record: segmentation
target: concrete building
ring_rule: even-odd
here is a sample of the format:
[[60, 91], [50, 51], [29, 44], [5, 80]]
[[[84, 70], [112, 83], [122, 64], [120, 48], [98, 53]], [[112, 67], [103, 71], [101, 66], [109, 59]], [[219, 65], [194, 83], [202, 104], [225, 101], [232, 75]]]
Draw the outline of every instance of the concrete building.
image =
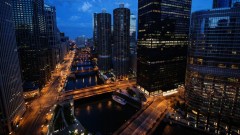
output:
[[128, 77], [130, 65], [130, 22], [130, 11], [128, 8], [124, 8], [124, 6], [122, 3], [119, 7], [119, 8], [114, 9], [113, 14], [113, 21], [114, 32], [113, 30], [114, 38], [114, 42], [112, 55], [113, 63], [113, 69], [115, 74], [117, 78], [122, 79]]
[[60, 61], [60, 55], [59, 57], [60, 49], [60, 40], [58, 38], [58, 31], [56, 19], [56, 10], [54, 6], [50, 6], [45, 4], [44, 6], [46, 22], [46, 26], [48, 42], [48, 46], [50, 61], [50, 66], [51, 70], [53, 70], [57, 67], [56, 66]]
[[133, 14], [131, 14], [130, 17], [130, 53], [132, 54], [136, 53], [137, 44], [136, 35], [136, 28], [137, 20], [135, 15]]
[[75, 39], [76, 45], [80, 48], [84, 48], [86, 44], [86, 38], [83, 34], [82, 36], [80, 36]]
[[70, 44], [69, 39], [69, 37], [65, 36], [65, 33], [61, 32], [60, 33], [60, 42], [61, 40], [60, 47], [60, 61], [63, 61], [65, 55], [68, 53]]
[[97, 41], [97, 27], [98, 29], [97, 24], [97, 13], [94, 13], [93, 16], [93, 37], [94, 47], [93, 48], [94, 52], [97, 52], [97, 48], [96, 50], [98, 44]]
[[100, 70], [101, 71], [106, 72], [110, 70], [112, 64], [111, 59], [111, 15], [104, 10], [102, 11], [104, 12], [97, 14], [97, 34], [98, 40], [97, 38], [98, 47], [97, 45], [98, 61], [98, 66]]

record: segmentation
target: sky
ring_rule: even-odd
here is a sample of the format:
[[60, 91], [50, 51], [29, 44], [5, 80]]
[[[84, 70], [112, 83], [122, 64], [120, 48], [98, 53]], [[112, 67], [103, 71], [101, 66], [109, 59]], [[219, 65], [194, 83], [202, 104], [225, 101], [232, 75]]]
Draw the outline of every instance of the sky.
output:
[[[132, 13], [134, 13], [137, 17], [137, 1], [139, 0], [45, 0], [45, 4], [51, 5], [56, 7], [57, 20], [57, 24], [60, 31], [65, 33], [65, 35], [70, 37], [70, 39], [74, 39], [78, 36], [80, 36], [84, 35], [89, 38], [92, 37], [93, 25], [92, 21], [93, 13], [99, 13], [103, 10], [101, 9], [106, 9], [107, 12], [112, 14], [113, 10], [113, 9], [118, 8], [120, 3], [124, 3], [126, 7], [130, 9]], [[210, 9], [212, 6], [212, 1], [214, 0], [192, 0], [192, 12], [199, 10], [206, 9]]]

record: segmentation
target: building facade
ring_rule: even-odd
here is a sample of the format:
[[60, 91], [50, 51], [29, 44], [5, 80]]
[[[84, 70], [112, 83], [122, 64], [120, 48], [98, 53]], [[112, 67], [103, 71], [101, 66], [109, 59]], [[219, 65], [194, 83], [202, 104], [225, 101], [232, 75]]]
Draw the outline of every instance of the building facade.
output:
[[94, 49], [93, 47], [94, 52], [98, 51], [96, 49], [98, 44], [97, 41], [97, 27], [98, 29], [97, 24], [97, 13], [94, 13], [93, 16], [93, 35]]
[[56, 19], [56, 10], [54, 6], [50, 6], [45, 4], [44, 6], [45, 14], [46, 26], [48, 42], [49, 55], [50, 59], [50, 69], [53, 70], [54, 70], [56, 66], [60, 61], [60, 55], [59, 57], [60, 49], [60, 41], [57, 34], [58, 34], [58, 31]]
[[59, 55], [60, 59], [61, 63], [64, 59], [64, 56], [68, 53], [70, 45], [69, 38], [70, 37], [65, 36], [65, 33], [61, 32], [59, 32], [60, 36], [60, 42], [61, 40], [60, 47], [60, 57]]
[[130, 35], [129, 37], [130, 31], [130, 11], [128, 8], [124, 8], [124, 6], [122, 3], [119, 8], [115, 9], [114, 8], [113, 15], [114, 15], [113, 18], [113, 30], [114, 28], [113, 35], [114, 33], [113, 42], [114, 42], [113, 47], [112, 57], [113, 61], [113, 69], [116, 76], [116, 77], [121, 79], [127, 77], [129, 73], [130, 59]]
[[133, 14], [131, 14], [130, 17], [130, 50], [131, 54], [137, 53], [136, 52], [136, 48], [137, 44], [136, 37], [136, 25], [137, 21], [136, 23], [137, 20], [135, 15]]
[[236, 2], [240, 2], [240, 0], [213, 0], [213, 8], [222, 8], [233, 7]]
[[75, 39], [76, 45], [80, 48], [84, 48], [86, 44], [86, 39], [85, 35], [81, 35], [83, 36], [80, 36]]
[[186, 77], [186, 103], [188, 106], [188, 116], [192, 116], [195, 120], [195, 127], [201, 127], [205, 130], [220, 134], [238, 134], [240, 133], [240, 85], [240, 50], [239, 46], [240, 42], [240, 7], [234, 7], [230, 8], [222, 8], [210, 10], [194, 12], [192, 15], [190, 30], [190, 44], [188, 52], [188, 59]]
[[11, 0], [13, 8], [13, 18], [15, 25], [16, 38], [18, 49], [20, 61], [22, 76], [24, 83], [33, 82], [38, 85], [41, 89], [50, 77], [50, 62], [48, 52], [48, 43], [46, 35], [46, 23], [44, 13], [44, 0]]
[[98, 66], [100, 70], [101, 71], [106, 72], [110, 70], [112, 64], [111, 61], [111, 15], [104, 10], [102, 13], [97, 14], [97, 37], [98, 37], [97, 41], [98, 45], [97, 49], [98, 55]]
[[20, 119], [25, 111], [25, 106], [23, 97], [23, 93], [21, 75], [20, 66], [18, 56], [16, 41], [15, 35], [14, 26], [12, 15], [12, 8], [11, 1], [9, 0], [1, 0], [0, 3], [0, 27], [1, 25], [0, 34], [0, 70], [0, 134], [2, 135], [7, 134], [15, 130], [18, 124]]
[[213, 8], [219, 8], [230, 7], [231, 5], [231, 1], [233, 0], [214, 0], [213, 3]]
[[137, 83], [143, 92], [149, 95], [154, 95], [161, 94], [166, 91], [177, 88], [179, 85], [184, 83], [186, 65], [187, 51], [188, 41], [189, 27], [191, 7], [191, 0], [171, 0], [173, 1], [165, 0], [138, 0], [138, 34], [137, 57]]

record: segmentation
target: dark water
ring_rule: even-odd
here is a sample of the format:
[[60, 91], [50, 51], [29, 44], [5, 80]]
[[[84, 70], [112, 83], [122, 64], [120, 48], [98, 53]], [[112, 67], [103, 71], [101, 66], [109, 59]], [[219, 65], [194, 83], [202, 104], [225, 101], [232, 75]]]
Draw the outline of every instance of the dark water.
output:
[[99, 80], [97, 75], [91, 75], [87, 76], [77, 77], [76, 80], [70, 79], [68, 79], [65, 89], [67, 91], [71, 90], [84, 88], [87, 87], [94, 86], [98, 84], [99, 84], [101, 83], [97, 80]]
[[75, 115], [85, 128], [92, 133], [99, 133], [103, 135], [107, 135], [111, 134], [119, 128], [120, 128], [123, 123], [127, 120], [133, 116], [137, 111], [137, 109], [131, 106], [127, 105], [123, 106], [111, 99], [111, 93], [109, 94], [104, 94], [104, 95], [86, 99], [75, 101]]
[[170, 125], [166, 123], [162, 122], [157, 128], [153, 135], [204, 135], [203, 133], [199, 133], [198, 131], [188, 128], [178, 125]]
[[[75, 74], [76, 78], [74, 80], [73, 78], [69, 79], [68, 80], [65, 87], [65, 91], [73, 90], [78, 89], [84, 88], [97, 85], [103, 83], [99, 78], [97, 74], [97, 72], [93, 71], [88, 71], [90, 72], [80, 72]], [[92, 63], [89, 61], [84, 61], [86, 62], [78, 63], [76, 67], [71, 67], [71, 71], [75, 71], [77, 70], [81, 71], [82, 70], [86, 70], [90, 69], [91, 70], [93, 67]]]

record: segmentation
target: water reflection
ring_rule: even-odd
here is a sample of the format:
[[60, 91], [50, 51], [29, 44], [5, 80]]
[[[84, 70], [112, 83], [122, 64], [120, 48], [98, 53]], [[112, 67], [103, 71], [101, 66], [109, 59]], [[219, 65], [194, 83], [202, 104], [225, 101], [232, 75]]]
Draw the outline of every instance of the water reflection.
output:
[[108, 101], [107, 107], [110, 108], [111, 108], [112, 105], [112, 101]]
[[113, 132], [117, 130], [124, 122], [136, 113], [136, 108], [133, 107], [128, 105], [123, 106], [116, 102], [112, 100], [111, 94], [107, 95], [109, 96], [104, 97], [100, 96], [101, 98], [98, 96], [90, 98], [79, 100], [74, 103], [76, 109], [75, 114], [76, 117], [87, 130], [95, 134], [98, 133], [105, 135], [113, 134]]
[[89, 115], [91, 111], [91, 106], [88, 105], [86, 108], [86, 109], [88, 113]]
[[122, 109], [120, 105], [117, 105], [116, 108], [118, 111], [121, 111]]
[[102, 110], [102, 103], [100, 103], [102, 102], [98, 103], [98, 109], [101, 110]]
[[69, 90], [79, 89], [91, 86], [94, 86], [98, 84], [102, 84], [96, 80], [98, 80], [97, 78], [99, 77], [96, 75], [91, 75], [89, 76], [81, 77], [74, 79], [76, 80], [72, 79], [73, 80], [69, 79], [67, 82], [66, 88], [67, 92]]

